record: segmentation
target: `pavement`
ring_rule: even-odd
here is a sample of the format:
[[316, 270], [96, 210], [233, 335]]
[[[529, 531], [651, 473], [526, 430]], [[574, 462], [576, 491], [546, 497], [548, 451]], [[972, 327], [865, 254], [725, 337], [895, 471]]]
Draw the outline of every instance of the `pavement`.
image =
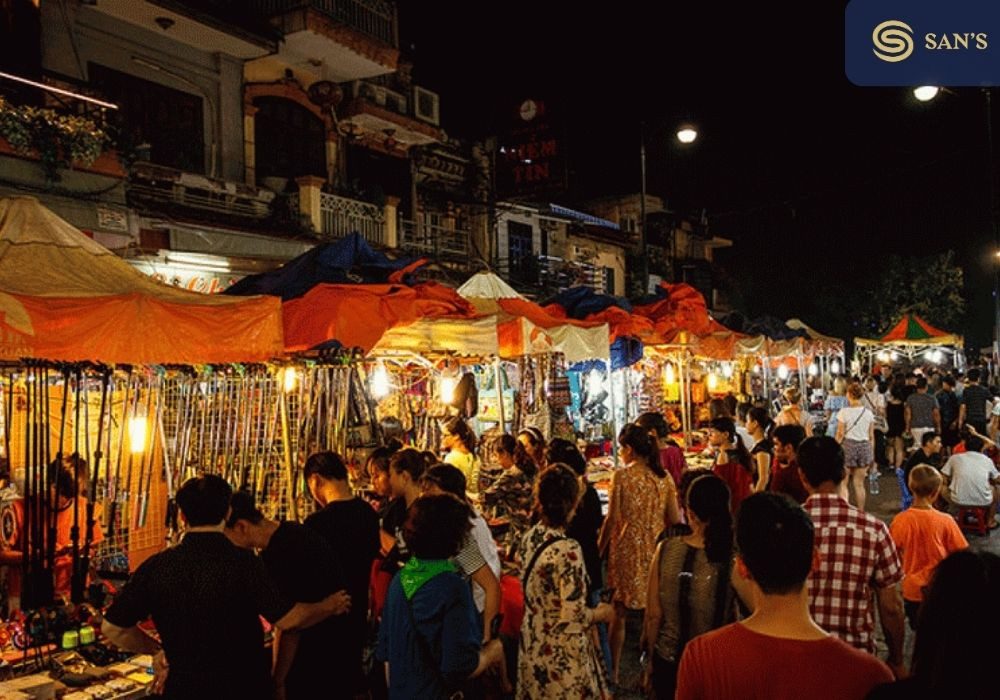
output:
[[[626, 642], [621, 665], [621, 676], [620, 681], [622, 688], [613, 696], [620, 700], [642, 700], [647, 696], [637, 690], [629, 690], [638, 686], [639, 678], [639, 656], [638, 643], [641, 632], [641, 623], [642, 617], [640, 613], [630, 613], [626, 629]], [[900, 512], [900, 492], [897, 477], [889, 470], [884, 470], [879, 481], [880, 493], [875, 495], [869, 493], [866, 505], [867, 511], [889, 524], [894, 516]], [[982, 551], [990, 551], [1000, 556], [1000, 527], [985, 536], [966, 533], [970, 548]], [[912, 654], [914, 635], [907, 625], [904, 643], [904, 655], [908, 666]], [[879, 631], [877, 640], [881, 658], [885, 658], [885, 646], [880, 634], [880, 627], [877, 623], [875, 628]]]

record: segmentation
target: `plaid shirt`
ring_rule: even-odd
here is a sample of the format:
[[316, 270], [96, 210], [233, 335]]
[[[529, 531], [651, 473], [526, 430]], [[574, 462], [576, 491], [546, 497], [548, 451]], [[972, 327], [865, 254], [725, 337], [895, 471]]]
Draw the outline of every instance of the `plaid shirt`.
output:
[[901, 561], [888, 529], [882, 521], [859, 510], [837, 495], [829, 494], [814, 494], [803, 505], [814, 523], [816, 544], [821, 560], [817, 569], [810, 574], [808, 581], [811, 614], [820, 626], [858, 649], [874, 653], [874, 616], [871, 602], [872, 590], [897, 584], [903, 577]]

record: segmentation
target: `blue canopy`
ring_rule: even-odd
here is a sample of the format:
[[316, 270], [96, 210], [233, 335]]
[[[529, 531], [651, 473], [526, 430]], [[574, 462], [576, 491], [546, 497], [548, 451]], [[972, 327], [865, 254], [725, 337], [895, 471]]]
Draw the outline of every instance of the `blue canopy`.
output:
[[591, 314], [599, 313], [613, 306], [623, 309], [631, 314], [633, 308], [631, 303], [626, 298], [597, 293], [590, 287], [577, 286], [566, 290], [543, 302], [543, 306], [550, 304], [556, 304], [565, 309], [567, 316], [580, 321]]
[[273, 271], [247, 276], [227, 289], [223, 293], [237, 295], [256, 295], [261, 294], [279, 296], [285, 301], [299, 297], [318, 284], [323, 283], [341, 284], [348, 283], [386, 283], [391, 274], [411, 264], [411, 259], [390, 259], [384, 254], [373, 249], [360, 233], [354, 232], [335, 242], [319, 244]]
[[769, 316], [764, 316], [752, 319], [747, 318], [738, 312], [732, 312], [722, 318], [721, 323], [729, 329], [752, 336], [763, 335], [773, 340], [786, 340], [799, 337], [808, 338], [808, 334], [804, 330], [790, 328], [782, 320]]

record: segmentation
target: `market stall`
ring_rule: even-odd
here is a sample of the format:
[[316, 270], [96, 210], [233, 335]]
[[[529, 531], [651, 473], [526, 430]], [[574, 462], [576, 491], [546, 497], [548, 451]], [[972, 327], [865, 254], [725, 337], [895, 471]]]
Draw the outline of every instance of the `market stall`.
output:
[[904, 360], [911, 364], [928, 363], [940, 365], [949, 365], [957, 369], [964, 367], [964, 340], [961, 336], [935, 328], [915, 314], [906, 314], [882, 336], [874, 339], [864, 338], [855, 338], [855, 358], [859, 366], [869, 371], [877, 364], [892, 364]]

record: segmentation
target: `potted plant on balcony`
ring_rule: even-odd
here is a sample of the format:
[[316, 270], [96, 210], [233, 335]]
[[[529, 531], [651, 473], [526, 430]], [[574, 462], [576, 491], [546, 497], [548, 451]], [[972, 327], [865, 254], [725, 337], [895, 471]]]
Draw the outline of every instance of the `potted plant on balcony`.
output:
[[59, 181], [59, 168], [71, 168], [75, 166], [88, 167], [111, 146], [112, 140], [106, 128], [93, 120], [83, 117], [61, 114], [51, 109], [12, 105], [0, 96], [0, 139], [6, 141], [13, 153], [38, 159], [49, 181]]

